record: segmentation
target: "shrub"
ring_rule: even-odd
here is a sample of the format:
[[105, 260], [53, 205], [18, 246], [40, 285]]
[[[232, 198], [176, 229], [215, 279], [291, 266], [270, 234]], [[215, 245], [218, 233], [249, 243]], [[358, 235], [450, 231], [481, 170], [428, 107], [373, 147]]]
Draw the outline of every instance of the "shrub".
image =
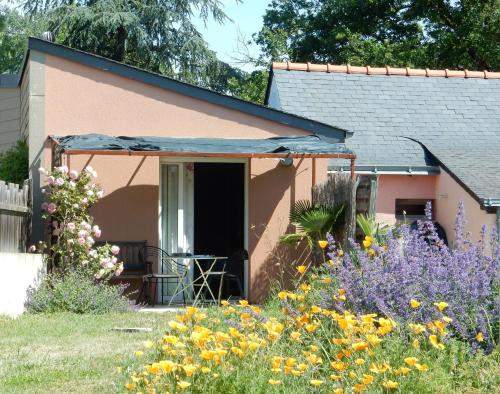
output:
[[25, 140], [19, 140], [15, 146], [0, 155], [0, 180], [1, 180], [18, 184], [22, 184], [29, 177], [28, 170], [28, 146]]
[[[93, 219], [89, 211], [90, 207], [102, 197], [105, 192], [93, 181], [97, 176], [96, 172], [89, 166], [80, 173], [74, 170], [70, 171], [67, 166], [60, 166], [50, 172], [40, 167], [40, 172], [46, 176], [48, 187], [41, 190], [48, 200], [42, 203], [43, 217], [50, 220], [51, 244], [46, 252], [51, 258], [49, 269], [61, 273], [71, 270], [84, 271], [98, 279], [104, 279], [121, 273], [123, 269], [123, 263], [118, 261], [116, 256], [119, 252], [119, 247], [107, 245], [94, 247], [95, 239], [100, 237], [101, 233], [99, 226], [93, 224]], [[35, 251], [35, 245], [30, 250]]]
[[[493, 229], [489, 251], [486, 245], [484, 228], [480, 242], [471, 243], [463, 233], [463, 204], [460, 204], [456, 222], [456, 241], [453, 249], [447, 247], [437, 236], [434, 226], [430, 220], [419, 223], [418, 231], [413, 231], [406, 225], [398, 229], [399, 237], [389, 232], [386, 239], [386, 244], [381, 246], [374, 243], [370, 237], [366, 237], [362, 246], [353, 243], [353, 250], [345, 255], [335, 247], [335, 242], [330, 238], [329, 268], [332, 281], [330, 289], [324, 291], [323, 298], [325, 304], [340, 310], [347, 308], [357, 313], [378, 312], [398, 322], [427, 325], [425, 332], [429, 336], [439, 329], [433, 322], [444, 317], [451, 322], [450, 327], [453, 335], [472, 344], [474, 348], [482, 347], [487, 351], [491, 350], [497, 336], [500, 316], [498, 300], [500, 257], [496, 234]], [[345, 291], [346, 301], [332, 299], [340, 287]], [[427, 212], [430, 219], [430, 205]]]
[[130, 309], [129, 301], [123, 294], [126, 286], [113, 286], [104, 281], [96, 281], [87, 274], [76, 271], [72, 271], [64, 273], [64, 275], [56, 273], [50, 274], [46, 277], [39, 287], [32, 291], [28, 298], [27, 308], [30, 313], [44, 313], [71, 312], [81, 314], [85, 313], [94, 314], [101, 314], [111, 312], [123, 312]]

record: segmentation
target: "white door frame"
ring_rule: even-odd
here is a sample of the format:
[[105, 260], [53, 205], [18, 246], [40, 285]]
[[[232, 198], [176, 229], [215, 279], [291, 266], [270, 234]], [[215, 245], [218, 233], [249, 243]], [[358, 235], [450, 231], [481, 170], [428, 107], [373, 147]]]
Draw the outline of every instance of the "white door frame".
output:
[[[178, 239], [178, 243], [184, 252], [188, 252], [187, 245], [193, 245], [194, 240], [185, 233], [184, 224], [184, 208], [186, 195], [184, 197], [184, 168], [181, 164], [190, 162], [194, 163], [199, 162], [224, 163], [239, 163], [244, 164], [244, 247], [248, 252], [248, 227], [249, 219], [248, 215], [249, 189], [249, 159], [245, 158], [210, 158], [188, 157], [160, 157], [159, 164], [159, 215], [158, 219], [159, 239], [159, 245], [163, 249], [162, 222], [162, 166], [168, 164], [179, 164], [179, 197], [178, 208], [179, 212]], [[249, 260], [245, 260], [244, 273], [244, 298], [248, 299]]]

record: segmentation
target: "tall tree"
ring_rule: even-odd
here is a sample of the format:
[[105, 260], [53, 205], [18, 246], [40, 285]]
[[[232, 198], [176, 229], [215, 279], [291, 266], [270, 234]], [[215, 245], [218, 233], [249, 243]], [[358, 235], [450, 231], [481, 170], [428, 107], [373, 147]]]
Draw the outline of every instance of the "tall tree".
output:
[[27, 38], [31, 35], [38, 35], [44, 30], [43, 23], [39, 18], [29, 19], [15, 10], [4, 7], [0, 9], [0, 73], [16, 73], [21, 65], [24, 56], [27, 43]]
[[128, 0], [25, 0], [23, 4], [25, 13], [32, 17], [43, 16], [47, 22], [47, 28], [54, 33], [57, 42], [155, 72], [178, 78], [184, 81], [212, 88], [219, 91], [227, 91], [229, 78], [239, 77], [239, 71], [219, 61], [214, 52], [210, 50], [193, 23], [192, 18], [197, 15], [206, 22], [209, 17], [221, 23], [228, 20], [220, 0], [146, 0], [142, 1]]
[[273, 0], [264, 17], [264, 27], [254, 38], [262, 49], [263, 58], [278, 60], [363, 64], [378, 66], [387, 65], [424, 67], [484, 69], [500, 69], [500, 0]]

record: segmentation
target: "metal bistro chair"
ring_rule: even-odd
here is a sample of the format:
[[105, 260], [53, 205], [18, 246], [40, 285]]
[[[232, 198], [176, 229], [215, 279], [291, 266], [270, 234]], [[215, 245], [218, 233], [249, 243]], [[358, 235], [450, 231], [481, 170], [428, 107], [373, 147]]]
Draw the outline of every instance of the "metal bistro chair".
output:
[[[157, 290], [158, 282], [160, 282], [161, 288], [161, 302], [163, 305], [164, 285], [174, 284], [176, 285], [172, 297], [176, 296], [182, 292], [183, 300], [183, 304], [186, 305], [185, 286], [184, 281], [190, 268], [184, 264], [178, 262], [178, 258], [187, 257], [189, 256], [186, 254], [180, 254], [170, 255], [162, 249], [154, 246], [145, 246], [142, 253], [145, 261], [153, 266], [156, 262], [160, 272], [144, 275], [143, 280], [143, 289], [146, 288], [146, 293], [150, 286], [151, 282], [154, 286], [153, 294], [153, 300]], [[152, 302], [152, 298], [148, 296], [150, 305]]]
[[245, 250], [240, 250], [233, 253], [228, 259], [224, 260], [222, 267], [213, 271], [209, 275], [209, 284], [211, 287], [215, 278], [219, 278], [218, 301], [220, 303], [221, 296], [222, 290], [224, 287], [226, 297], [229, 297], [229, 285], [233, 282], [237, 286], [239, 293], [239, 297], [242, 298], [244, 297], [244, 293], [241, 281], [239, 275], [232, 272], [229, 272], [229, 268], [237, 263], [244, 265], [244, 261], [248, 259], [248, 252]]

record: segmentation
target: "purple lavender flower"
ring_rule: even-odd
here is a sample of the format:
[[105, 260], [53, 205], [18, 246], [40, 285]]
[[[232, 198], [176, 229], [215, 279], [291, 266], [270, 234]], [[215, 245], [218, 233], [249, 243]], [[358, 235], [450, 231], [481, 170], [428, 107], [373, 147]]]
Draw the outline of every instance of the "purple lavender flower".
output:
[[[377, 249], [374, 256], [369, 256], [366, 250], [351, 240], [351, 252], [342, 257], [342, 263], [334, 269], [335, 283], [328, 294], [322, 295], [325, 300], [330, 299], [339, 286], [345, 290], [348, 303], [347, 307], [358, 313], [381, 313], [401, 323], [414, 322], [425, 323], [440, 318], [445, 314], [453, 319], [450, 327], [453, 335], [488, 350], [492, 348], [492, 343], [498, 336], [500, 309], [498, 292], [500, 281], [500, 255], [496, 232], [492, 231], [489, 248], [485, 247], [486, 229], [482, 229], [482, 239], [476, 243], [470, 242], [464, 233], [464, 206], [460, 203], [455, 224], [455, 248], [449, 248], [440, 241], [433, 223], [430, 219], [418, 223], [418, 230], [412, 231], [409, 226], [402, 226], [398, 231], [398, 237], [392, 231], [387, 234], [385, 247]], [[449, 304], [448, 308], [441, 313], [433, 304], [442, 300]], [[338, 259], [335, 243], [330, 242], [329, 257]], [[410, 299], [417, 299], [422, 304], [416, 309], [410, 308]], [[484, 337], [484, 342], [476, 344], [476, 336], [480, 331]], [[431, 209], [429, 204], [426, 209], [426, 213], [431, 219]], [[339, 311], [344, 306], [337, 305]]]

